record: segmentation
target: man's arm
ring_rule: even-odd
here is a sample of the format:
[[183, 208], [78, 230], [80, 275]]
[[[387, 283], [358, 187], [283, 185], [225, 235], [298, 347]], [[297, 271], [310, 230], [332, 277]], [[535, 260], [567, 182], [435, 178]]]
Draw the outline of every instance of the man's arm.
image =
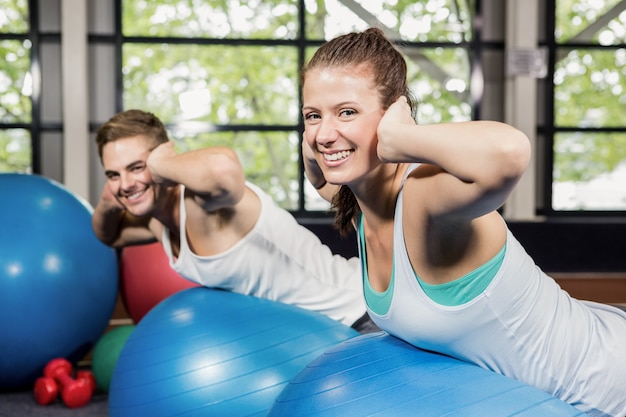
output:
[[149, 219], [136, 217], [127, 212], [124, 208], [117, 200], [110, 190], [108, 185], [105, 183], [101, 197], [94, 210], [92, 217], [92, 227], [96, 236], [104, 243], [109, 246], [118, 248], [129, 245], [150, 243], [156, 241], [155, 237], [148, 227]]
[[161, 145], [154, 149], [148, 159], [148, 168], [155, 183], [165, 183], [182, 184], [193, 193], [197, 202], [207, 211], [213, 211], [221, 208], [234, 206], [243, 198], [245, 187], [245, 175], [237, 155], [232, 149], [225, 147], [209, 147], [178, 154], [174, 150], [172, 141]]

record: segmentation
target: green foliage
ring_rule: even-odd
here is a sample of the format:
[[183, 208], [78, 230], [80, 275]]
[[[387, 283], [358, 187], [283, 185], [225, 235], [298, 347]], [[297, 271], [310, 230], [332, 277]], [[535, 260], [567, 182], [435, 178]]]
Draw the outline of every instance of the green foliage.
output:
[[31, 170], [31, 163], [32, 159], [30, 141], [30, 136], [29, 132], [23, 129], [8, 129], [4, 130], [0, 130], [0, 172], [12, 172], [29, 173]]
[[[471, 120], [470, 91], [470, 76], [469, 61], [466, 50], [459, 47], [449, 48], [420, 49], [419, 53], [423, 56], [417, 62], [408, 58], [409, 84], [419, 103], [418, 120], [421, 124]], [[426, 65], [421, 65], [424, 60]]]
[[207, 88], [211, 96], [211, 113], [198, 120], [225, 125], [262, 124], [295, 125], [298, 119], [297, 51], [292, 48], [277, 46], [253, 47], [249, 46], [207, 45], [143, 44], [127, 43], [124, 47], [124, 108], [140, 108], [154, 112], [168, 123], [184, 118], [179, 105], [180, 93]]
[[557, 0], [556, 11], [556, 18], [555, 37], [556, 41], [564, 43], [570, 41], [577, 40], [577, 36], [581, 34], [587, 28], [617, 6], [619, 8], [615, 10], [615, 17], [607, 24], [594, 33], [591, 39], [595, 42], [602, 44], [615, 44], [624, 43], [626, 39], [626, 33], [623, 28], [626, 24], [626, 14], [623, 13], [624, 9], [623, 0]]
[[28, 80], [27, 76], [30, 63], [29, 54], [30, 42], [26, 41], [12, 40], [0, 41], [0, 52], [1, 62], [5, 63], [0, 65], [0, 105], [0, 122], [11, 123], [16, 123], [21, 122], [26, 123], [31, 121], [31, 105], [28, 88], [24, 89], [24, 84]]
[[[0, 41], [0, 55], [4, 64], [0, 64], [0, 122], [7, 123], [27, 123], [31, 121], [31, 103], [28, 88], [24, 88], [24, 84], [27, 79], [28, 68], [30, 63], [29, 54], [30, 45], [28, 41], [11, 40]], [[28, 131], [21, 129], [6, 129], [0, 131], [0, 172], [29, 172], [32, 164], [32, 154], [30, 136]], [[12, 12], [6, 15], [13, 16]]]
[[611, 172], [626, 159], [626, 133], [560, 133], [555, 136], [554, 182], [587, 182], [604, 173]]
[[0, 33], [27, 33], [29, 28], [28, 21], [28, 4], [27, 0], [0, 0], [0, 9], [3, 13], [0, 13]]
[[[358, 10], [345, 0], [305, 0], [304, 27], [300, 27], [299, 0], [122, 0], [122, 34], [130, 38], [123, 45], [124, 107], [152, 111], [164, 120], [181, 150], [220, 144], [233, 147], [239, 154], [248, 178], [267, 190], [286, 208], [298, 209], [300, 120], [299, 85], [300, 35], [307, 41], [324, 41], [339, 34], [372, 26], [383, 26], [399, 44], [407, 59], [410, 85], [419, 100], [419, 123], [468, 120], [471, 116], [469, 55], [465, 43], [471, 41], [473, 0], [358, 0]], [[619, 45], [625, 42], [626, 13], [615, 8], [623, 5], [623, 0], [557, 0], [555, 39], [561, 44], [555, 71], [555, 121], [557, 126], [573, 128], [600, 127], [624, 127], [624, 104], [626, 100], [626, 52], [625, 48], [584, 49], [567, 47], [567, 42], [590, 41], [603, 45]], [[28, 31], [28, 0], [0, 0], [0, 34], [15, 34], [14, 39], [0, 40], [0, 123], [30, 123], [32, 110], [26, 80], [30, 65], [30, 42], [21, 40]], [[585, 182], [613, 169], [626, 159], [626, 141], [624, 133], [562, 133], [555, 138], [554, 180]], [[31, 163], [30, 137], [27, 131], [16, 129], [0, 130], [0, 171], [28, 171]], [[183, 112], [179, 101], [183, 94], [202, 91], [207, 101], [195, 116]], [[181, 39], [186, 43], [143, 41], [140, 37], [168, 37]], [[613, 13], [608, 24], [594, 29], [594, 24], [607, 12]], [[418, 47], [421, 42], [439, 42], [439, 47]], [[309, 43], [305, 50], [307, 59], [316, 47]], [[209, 40], [203, 44], [189, 43], [195, 39]]]
[[401, 35], [403, 40], [408, 40], [414, 42], [445, 42], [458, 43], [471, 40], [471, 12], [467, 1], [432, 0], [426, 1], [396, 0], [398, 1], [384, 1], [389, 4], [385, 9], [392, 14], [396, 24], [396, 28]]
[[305, 23], [305, 35], [306, 39], [317, 40], [326, 40], [325, 31], [325, 20], [327, 15], [326, 2], [325, 0], [313, 0], [304, 2], [306, 6]]
[[626, 50], [606, 50], [576, 49], [570, 51], [557, 64], [554, 77], [555, 89], [555, 122], [556, 126], [574, 127], [616, 127], [625, 125], [624, 110], [626, 102]]
[[123, 3], [122, 28], [125, 36], [151, 36], [158, 37], [169, 36], [211, 38], [271, 39], [275, 38], [292, 39], [297, 37], [297, 23], [298, 13], [297, 0], [215, 0], [211, 1], [195, 0], [165, 0], [148, 2], [141, 0], [127, 0]]

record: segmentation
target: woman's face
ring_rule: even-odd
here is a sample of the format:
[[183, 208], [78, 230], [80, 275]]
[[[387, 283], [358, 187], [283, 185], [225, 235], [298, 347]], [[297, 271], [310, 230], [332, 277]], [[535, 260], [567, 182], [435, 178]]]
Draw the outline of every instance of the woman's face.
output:
[[361, 178], [381, 163], [377, 155], [377, 126], [384, 112], [370, 73], [361, 67], [332, 67], [309, 70], [306, 74], [303, 87], [303, 113], [305, 124], [304, 139], [311, 148], [327, 182], [333, 184], [348, 185]]

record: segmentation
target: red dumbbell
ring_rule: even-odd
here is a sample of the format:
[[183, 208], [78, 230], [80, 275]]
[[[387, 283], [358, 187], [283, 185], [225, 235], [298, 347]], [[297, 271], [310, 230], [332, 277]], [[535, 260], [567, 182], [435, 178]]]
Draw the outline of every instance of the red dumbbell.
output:
[[57, 400], [59, 389], [57, 382], [53, 378], [45, 377], [40, 377], [35, 381], [34, 388], [34, 397], [36, 402], [41, 405], [47, 405], [52, 403]]
[[94, 394], [97, 388], [97, 382], [94, 375], [91, 371], [87, 370], [78, 370], [76, 373], [76, 379], [79, 380], [83, 379], [86, 380], [91, 388], [92, 395]]
[[50, 361], [44, 369], [44, 376], [38, 379], [35, 383], [34, 394], [35, 392], [35, 399], [38, 403], [43, 405], [48, 404], [55, 400], [60, 389], [63, 402], [70, 408], [77, 408], [86, 405], [90, 400], [96, 388], [95, 379], [90, 371], [79, 371], [75, 380], [71, 377], [73, 370], [71, 363], [63, 358], [58, 358]]

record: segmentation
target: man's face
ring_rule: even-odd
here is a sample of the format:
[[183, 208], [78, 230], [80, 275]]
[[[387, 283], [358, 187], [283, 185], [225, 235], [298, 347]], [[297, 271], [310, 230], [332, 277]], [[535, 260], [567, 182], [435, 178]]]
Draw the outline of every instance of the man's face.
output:
[[108, 186], [112, 193], [125, 208], [132, 214], [138, 216], [148, 214], [154, 206], [155, 196], [154, 184], [147, 166], [147, 160], [154, 145], [150, 138], [143, 135], [137, 135], [118, 139], [103, 146], [102, 161]]

